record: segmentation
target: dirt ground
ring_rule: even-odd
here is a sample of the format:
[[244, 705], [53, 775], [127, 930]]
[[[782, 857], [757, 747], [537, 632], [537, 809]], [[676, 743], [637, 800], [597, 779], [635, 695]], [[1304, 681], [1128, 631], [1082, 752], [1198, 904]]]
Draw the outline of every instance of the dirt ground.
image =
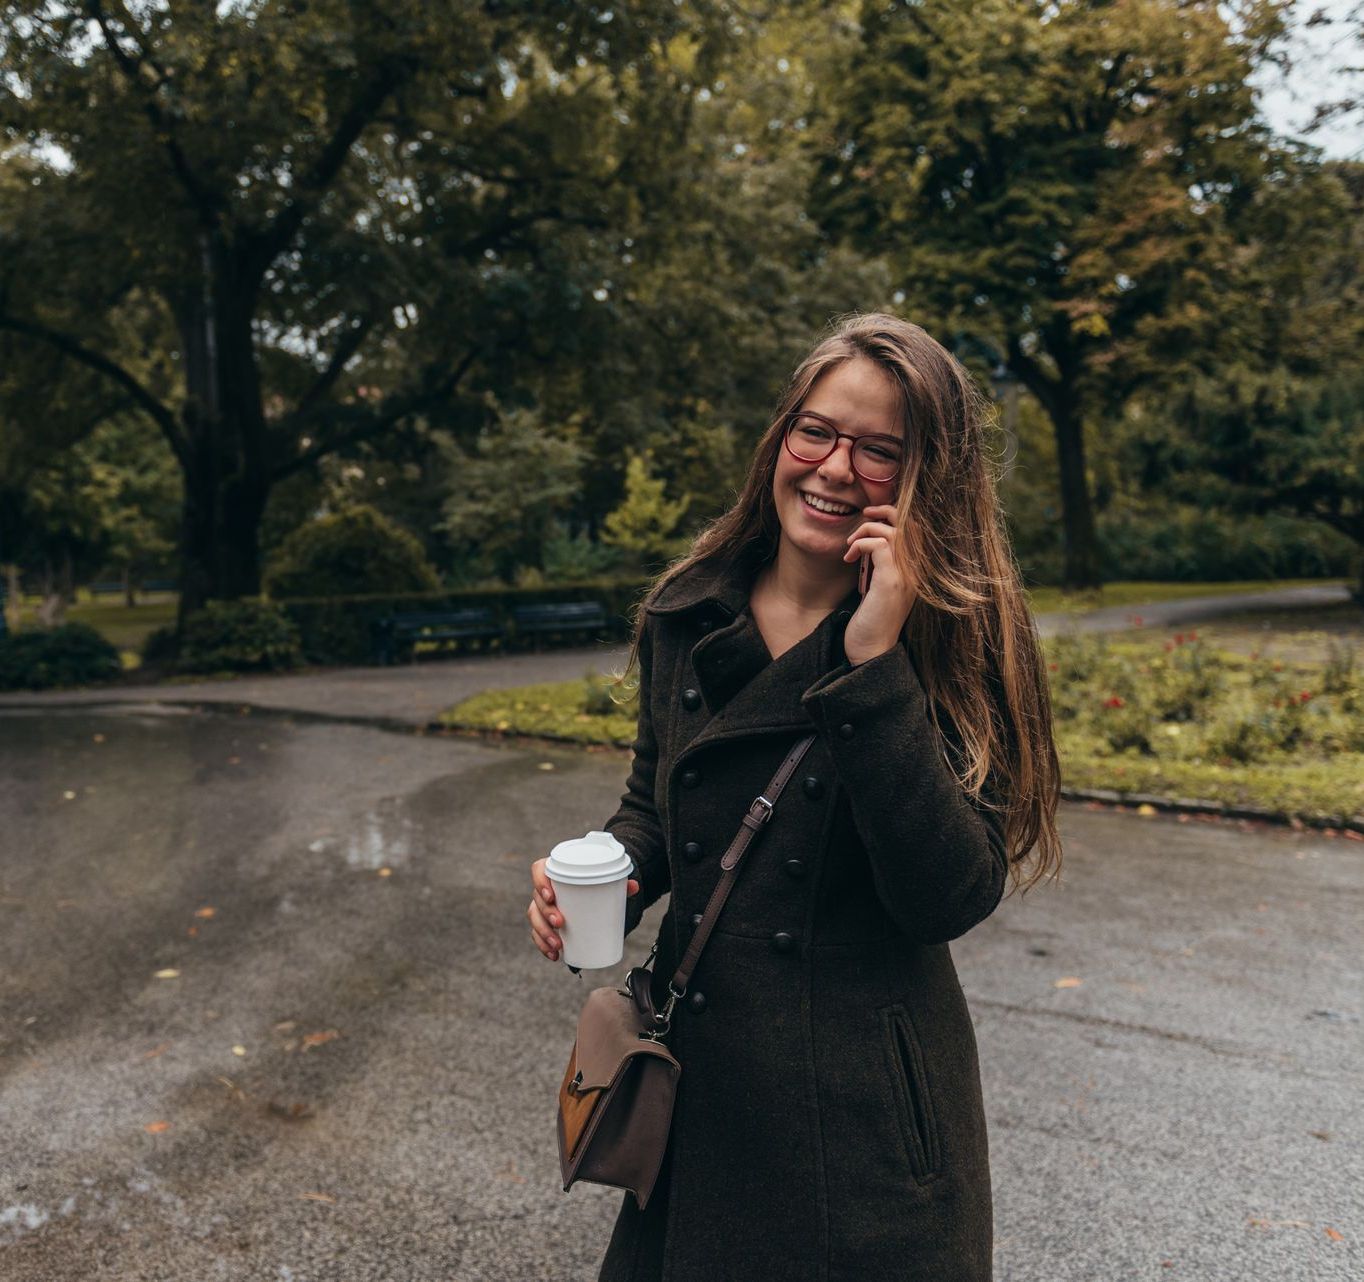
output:
[[[1357, 665], [1364, 666], [1364, 611], [1353, 601], [1319, 609], [1261, 610], [1223, 617], [1195, 627], [1198, 635], [1213, 647], [1248, 656], [1272, 657], [1283, 661], [1325, 663], [1339, 647], [1354, 648]], [[1132, 639], [1159, 641], [1182, 629], [1136, 629], [1126, 635]]]

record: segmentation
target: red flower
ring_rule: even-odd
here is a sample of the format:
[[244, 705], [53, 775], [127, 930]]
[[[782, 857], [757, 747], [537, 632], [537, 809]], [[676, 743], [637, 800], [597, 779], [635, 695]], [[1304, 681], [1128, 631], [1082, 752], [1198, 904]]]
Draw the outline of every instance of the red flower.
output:
[[1308, 701], [1312, 698], [1312, 692], [1304, 690], [1300, 693], [1299, 698], [1300, 702], [1304, 703]]
[[1058, 663], [1049, 663], [1048, 666], [1049, 671], [1056, 672], [1058, 669]]
[[1124, 700], [1120, 697], [1115, 695], [1105, 700], [1104, 706], [1108, 708], [1120, 708], [1124, 706]]
[[1184, 642], [1184, 634], [1175, 634], [1174, 641], [1175, 645], [1182, 645]]
[[1188, 634], [1188, 639], [1191, 641], [1197, 641], [1197, 633], [1195, 629]]

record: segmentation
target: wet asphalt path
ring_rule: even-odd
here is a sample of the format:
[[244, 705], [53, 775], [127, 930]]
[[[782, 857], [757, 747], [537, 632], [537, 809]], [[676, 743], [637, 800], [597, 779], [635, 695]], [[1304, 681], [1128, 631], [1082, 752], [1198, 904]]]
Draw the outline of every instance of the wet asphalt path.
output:
[[[0, 717], [0, 1277], [9, 1282], [277, 1280], [336, 1282], [594, 1279], [620, 1195], [581, 1185], [565, 1196], [556, 1179], [553, 1103], [585, 984], [534, 952], [526, 933], [527, 864], [561, 836], [597, 826], [613, 811], [628, 765], [623, 755], [490, 744], [259, 715], [76, 708]], [[1068, 808], [1066, 883], [1011, 902], [953, 949], [977, 1023], [994, 1164], [998, 1282], [1116, 1282], [1120, 1279], [1340, 1282], [1364, 1276], [1363, 846], [1313, 835]], [[658, 907], [631, 941], [626, 963], [642, 959]]]

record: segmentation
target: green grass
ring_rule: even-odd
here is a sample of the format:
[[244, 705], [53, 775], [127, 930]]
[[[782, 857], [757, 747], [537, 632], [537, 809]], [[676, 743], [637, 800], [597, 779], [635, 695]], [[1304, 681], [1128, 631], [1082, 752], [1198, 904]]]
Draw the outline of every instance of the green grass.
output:
[[1027, 592], [1034, 613], [1084, 613], [1098, 608], [1147, 604], [1206, 596], [1214, 596], [1265, 591], [1281, 588], [1341, 583], [1342, 579], [1290, 579], [1267, 581], [1242, 581], [1214, 583], [1128, 581], [1110, 583], [1096, 591], [1068, 593], [1057, 587], [1035, 587]]
[[[1364, 678], [1364, 674], [1333, 673], [1320, 663], [1293, 663], [1210, 650], [1204, 645], [1096, 638], [1048, 643], [1063, 781], [1070, 790], [1103, 790], [1270, 810], [1319, 824], [1336, 825], [1364, 818], [1364, 749]], [[449, 710], [441, 718], [449, 727], [629, 747], [635, 733], [635, 704], [613, 708], [604, 716], [585, 711], [590, 697], [600, 703], [600, 684], [584, 679], [480, 693]], [[1122, 747], [1131, 733], [1146, 740], [1150, 750]], [[1174, 711], [1187, 698], [1193, 707]]]
[[[94, 627], [120, 651], [126, 669], [138, 666], [141, 648], [147, 636], [157, 628], [174, 622], [177, 608], [176, 596], [159, 594], [145, 603], [129, 608], [118, 598], [80, 599], [66, 610], [67, 621], [84, 623]], [[37, 627], [36, 603], [27, 600], [19, 612], [18, 627]]]

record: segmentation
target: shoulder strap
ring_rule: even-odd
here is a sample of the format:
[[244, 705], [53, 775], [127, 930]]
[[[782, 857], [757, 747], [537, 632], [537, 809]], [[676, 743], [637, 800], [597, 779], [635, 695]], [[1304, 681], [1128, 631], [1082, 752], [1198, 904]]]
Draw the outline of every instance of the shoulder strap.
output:
[[743, 818], [740, 828], [721, 861], [722, 875], [693, 934], [670, 986], [673, 999], [682, 995], [723, 906], [737, 879], [740, 864], [749, 845], [771, 816], [776, 801], [816, 736], [810, 735], [798, 742], [789, 752], [765, 791], [756, 798]]

